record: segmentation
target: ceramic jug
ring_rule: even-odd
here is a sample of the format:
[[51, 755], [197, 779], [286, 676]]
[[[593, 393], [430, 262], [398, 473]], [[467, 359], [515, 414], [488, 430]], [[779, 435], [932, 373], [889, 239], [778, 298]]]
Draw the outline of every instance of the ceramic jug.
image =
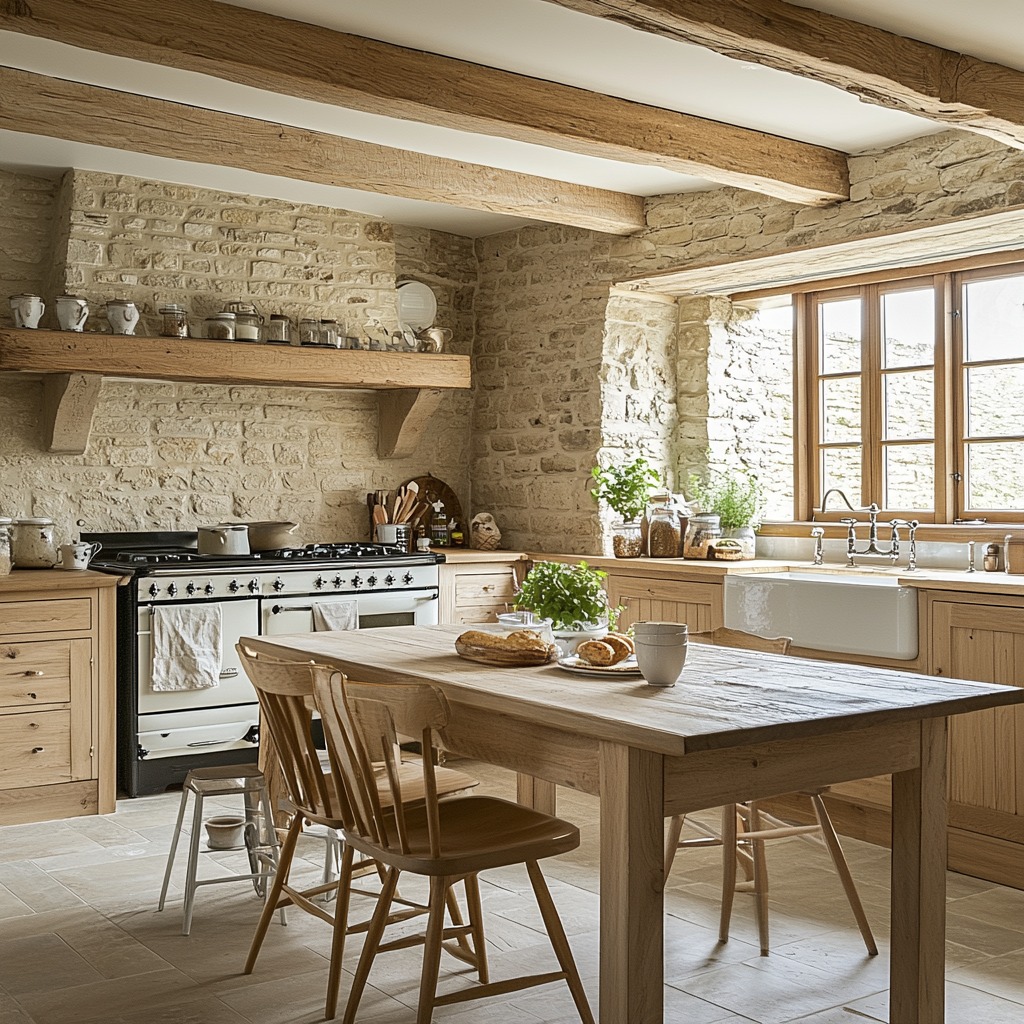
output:
[[139, 320], [140, 313], [132, 300], [116, 299], [107, 302], [106, 313], [108, 321], [114, 334], [132, 335]]
[[89, 310], [87, 301], [80, 297], [65, 294], [57, 297], [57, 313], [60, 329], [69, 331], [82, 332]]
[[45, 304], [40, 296], [27, 294], [12, 295], [9, 300], [15, 327], [33, 329], [37, 328], [45, 309]]
[[448, 328], [430, 327], [420, 331], [416, 336], [419, 342], [420, 351], [440, 353], [446, 344], [453, 338], [453, 332]]

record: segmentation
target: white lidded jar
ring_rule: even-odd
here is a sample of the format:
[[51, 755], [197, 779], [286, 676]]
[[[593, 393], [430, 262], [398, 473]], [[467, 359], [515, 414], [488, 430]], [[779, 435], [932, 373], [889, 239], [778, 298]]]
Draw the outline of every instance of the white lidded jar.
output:
[[14, 567], [19, 569], [28, 568], [52, 568], [58, 560], [58, 552], [54, 534], [54, 524], [52, 519], [44, 517], [18, 519], [14, 521], [12, 529], [11, 553]]

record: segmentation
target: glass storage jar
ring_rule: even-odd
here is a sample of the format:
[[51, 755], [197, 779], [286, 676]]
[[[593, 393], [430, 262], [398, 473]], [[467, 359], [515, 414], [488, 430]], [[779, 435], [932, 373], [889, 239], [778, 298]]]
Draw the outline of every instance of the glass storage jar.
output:
[[720, 516], [716, 514], [702, 514], [690, 516], [684, 543], [683, 557], [691, 559], [708, 559], [711, 547], [711, 542], [721, 537]]
[[188, 329], [187, 314], [185, 308], [178, 304], [171, 303], [159, 308], [158, 313], [162, 317], [160, 335], [166, 337], [187, 338], [189, 333]]
[[639, 520], [625, 520], [613, 522], [611, 527], [613, 552], [614, 556], [619, 558], [638, 557], [644, 553], [642, 538], [641, 525]]
[[44, 517], [18, 519], [13, 522], [11, 549], [12, 561], [15, 568], [52, 568], [58, 560], [58, 552], [54, 534], [54, 524], [52, 519]]
[[680, 520], [670, 496], [651, 510], [647, 533], [647, 553], [650, 557], [669, 558], [679, 557], [682, 535]]
[[299, 335], [300, 345], [305, 346], [314, 346], [319, 345], [319, 320], [311, 318], [303, 318], [299, 320]]
[[235, 339], [241, 341], [259, 342], [260, 337], [260, 328], [263, 319], [258, 313], [238, 312], [235, 316]]
[[340, 347], [340, 338], [337, 320], [328, 318], [326, 319], [321, 319], [319, 325], [319, 345], [327, 347], [336, 348]]
[[268, 344], [290, 344], [291, 338], [291, 322], [289, 316], [282, 314], [270, 314], [265, 339]]
[[236, 314], [229, 312], [220, 312], [205, 319], [205, 331], [207, 339], [216, 340], [234, 340]]

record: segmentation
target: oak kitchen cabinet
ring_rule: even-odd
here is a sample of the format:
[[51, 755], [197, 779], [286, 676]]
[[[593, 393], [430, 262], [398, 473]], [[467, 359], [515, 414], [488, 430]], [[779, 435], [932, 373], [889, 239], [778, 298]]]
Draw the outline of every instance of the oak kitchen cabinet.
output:
[[18, 570], [0, 579], [0, 825], [112, 812], [115, 808], [115, 590], [120, 578], [90, 571]]
[[525, 557], [522, 553], [502, 551], [450, 550], [445, 552], [446, 561], [439, 566], [439, 619], [441, 623], [465, 624], [494, 623], [497, 615], [511, 609], [517, 586], [525, 570]]

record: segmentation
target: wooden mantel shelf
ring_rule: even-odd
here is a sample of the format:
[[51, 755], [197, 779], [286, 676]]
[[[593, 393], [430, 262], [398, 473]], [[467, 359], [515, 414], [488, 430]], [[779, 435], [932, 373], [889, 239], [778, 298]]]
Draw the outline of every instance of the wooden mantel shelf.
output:
[[102, 377], [109, 377], [241, 385], [374, 390], [379, 392], [379, 453], [382, 458], [410, 455], [446, 390], [471, 387], [470, 358], [464, 355], [336, 350], [219, 341], [0, 328], [0, 370], [44, 374], [44, 439], [49, 452], [84, 453]]

